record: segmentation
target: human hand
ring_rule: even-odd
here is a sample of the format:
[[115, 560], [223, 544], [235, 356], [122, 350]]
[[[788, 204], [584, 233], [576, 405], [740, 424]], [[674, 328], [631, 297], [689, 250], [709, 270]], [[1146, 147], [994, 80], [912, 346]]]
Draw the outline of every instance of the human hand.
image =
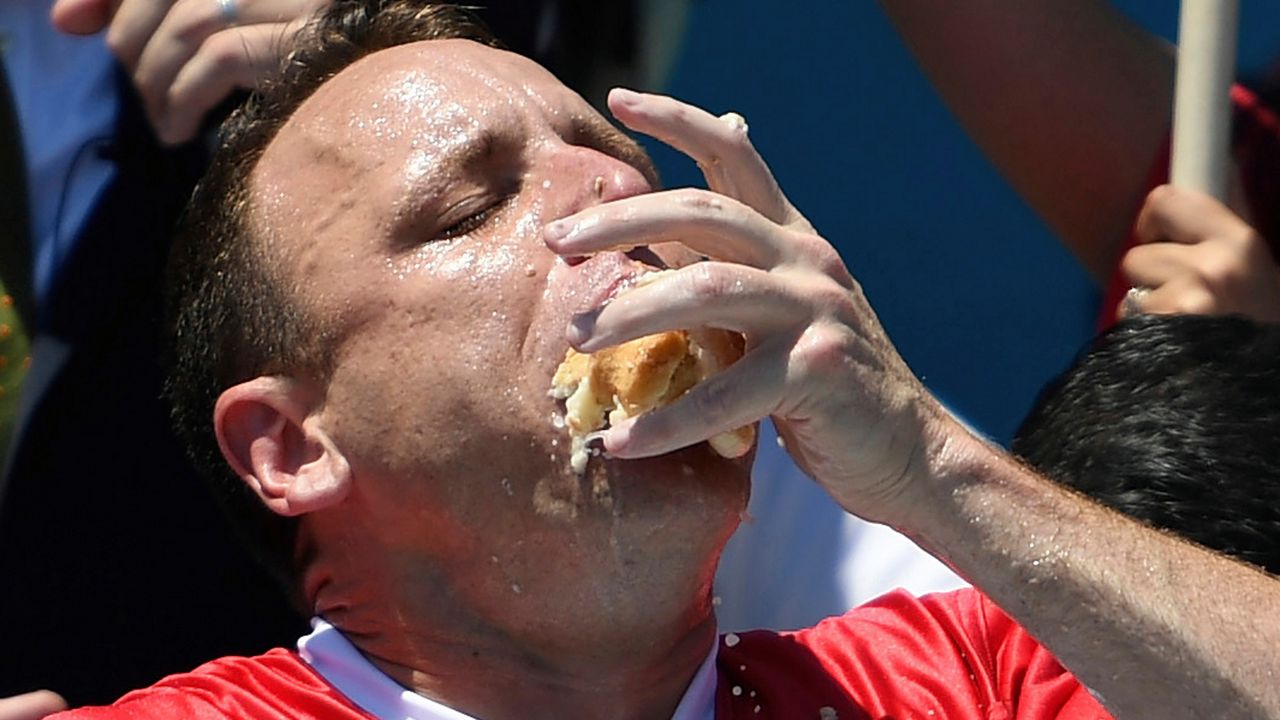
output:
[[293, 36], [316, 10], [328, 4], [329, 0], [56, 0], [51, 13], [55, 27], [71, 34], [91, 34], [107, 29], [106, 43], [131, 76], [142, 97], [149, 118], [159, 138], [167, 144], [177, 144], [194, 138], [205, 115], [237, 88], [252, 88], [264, 74], [274, 69], [287, 50]]
[[0, 720], [38, 720], [54, 713], [68, 709], [67, 704], [63, 698], [57, 694], [47, 690], [40, 690], [0, 699]]
[[1280, 322], [1280, 270], [1266, 240], [1236, 214], [1212, 197], [1196, 191], [1165, 185], [1151, 191], [1140, 213], [1135, 232], [1140, 244], [1125, 255], [1120, 268], [1131, 285], [1143, 290], [1127, 299], [1128, 308], [1122, 305], [1120, 315], [1138, 312], [1161, 314], [1243, 314], [1260, 321]]
[[783, 195], [768, 168], [748, 140], [745, 122], [733, 113], [719, 118], [670, 98], [616, 90], [608, 98], [611, 111], [624, 125], [662, 140], [699, 162], [710, 190], [685, 188], [626, 198], [591, 208], [549, 225], [544, 233], [550, 249], [567, 257], [675, 240], [710, 258], [620, 295], [602, 308], [575, 317], [567, 332], [570, 343], [586, 353], [648, 334], [706, 325], [744, 333], [748, 352], [736, 364], [698, 385], [672, 405], [615, 425], [603, 437], [605, 449], [615, 457], [630, 458], [663, 454], [771, 415], [792, 456], [845, 507], [873, 520], [892, 516], [903, 487], [921, 468], [927, 428], [942, 413], [900, 358], [838, 254]]

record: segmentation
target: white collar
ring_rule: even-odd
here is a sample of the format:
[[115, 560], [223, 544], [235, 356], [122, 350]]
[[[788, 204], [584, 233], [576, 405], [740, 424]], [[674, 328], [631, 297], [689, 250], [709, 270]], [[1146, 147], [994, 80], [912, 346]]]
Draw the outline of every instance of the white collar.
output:
[[[364, 711], [382, 720], [476, 720], [470, 716], [429, 699], [401, 686], [371, 663], [333, 626], [320, 617], [312, 618], [313, 631], [298, 640], [299, 655], [331, 685]], [[672, 720], [713, 720], [717, 677], [715, 669], [718, 645], [717, 641], [699, 668], [677, 707]]]

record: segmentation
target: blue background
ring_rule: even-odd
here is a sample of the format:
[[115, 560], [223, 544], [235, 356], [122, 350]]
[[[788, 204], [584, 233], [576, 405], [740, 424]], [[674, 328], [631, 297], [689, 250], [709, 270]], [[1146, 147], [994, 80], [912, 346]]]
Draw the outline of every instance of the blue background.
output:
[[[753, 139], [795, 205], [840, 249], [905, 358], [936, 394], [972, 424], [998, 441], [1007, 442], [1044, 382], [1063, 368], [1092, 332], [1099, 294], [1088, 277], [995, 173], [942, 106], [874, 2], [769, 3], [762, 0], [703, 0], [693, 3], [683, 40], [666, 91], [719, 113], [734, 110], [747, 117]], [[1240, 43], [1243, 72], [1266, 67], [1280, 45], [1280, 3], [1243, 2]], [[1171, 38], [1176, 31], [1176, 2], [1129, 1], [1116, 4], [1147, 26]], [[703, 183], [695, 167], [673, 151], [648, 143], [669, 186]]]

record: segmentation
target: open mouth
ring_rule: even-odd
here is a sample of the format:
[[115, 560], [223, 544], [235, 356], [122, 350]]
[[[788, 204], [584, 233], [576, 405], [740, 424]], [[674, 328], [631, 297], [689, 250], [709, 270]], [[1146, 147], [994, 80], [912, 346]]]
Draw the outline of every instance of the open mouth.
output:
[[[570, 348], [554, 375], [550, 395], [564, 402], [564, 425], [571, 439], [571, 468], [579, 475], [585, 472], [589, 457], [599, 452], [590, 445], [613, 425], [674, 402], [695, 385], [737, 361], [744, 353], [744, 341], [740, 334], [711, 328], [664, 332], [640, 338], [589, 354], [584, 354]], [[709, 441], [713, 449], [724, 458], [735, 458], [744, 455], [754, 443], [754, 427], [747, 426], [712, 437]], [[601, 302], [607, 302], [627, 290], [652, 281], [674, 271], [656, 270], [623, 274], [605, 290]]]

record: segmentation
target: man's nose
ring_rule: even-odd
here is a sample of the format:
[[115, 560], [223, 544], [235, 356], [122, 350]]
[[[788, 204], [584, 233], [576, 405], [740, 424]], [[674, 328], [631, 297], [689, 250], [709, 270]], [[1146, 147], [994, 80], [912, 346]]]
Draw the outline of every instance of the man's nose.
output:
[[566, 192], [566, 204], [559, 209], [562, 217], [599, 204], [649, 192], [654, 189], [644, 174], [630, 164], [595, 150], [587, 148], [569, 146], [560, 154], [548, 179], [554, 186], [559, 183]]

